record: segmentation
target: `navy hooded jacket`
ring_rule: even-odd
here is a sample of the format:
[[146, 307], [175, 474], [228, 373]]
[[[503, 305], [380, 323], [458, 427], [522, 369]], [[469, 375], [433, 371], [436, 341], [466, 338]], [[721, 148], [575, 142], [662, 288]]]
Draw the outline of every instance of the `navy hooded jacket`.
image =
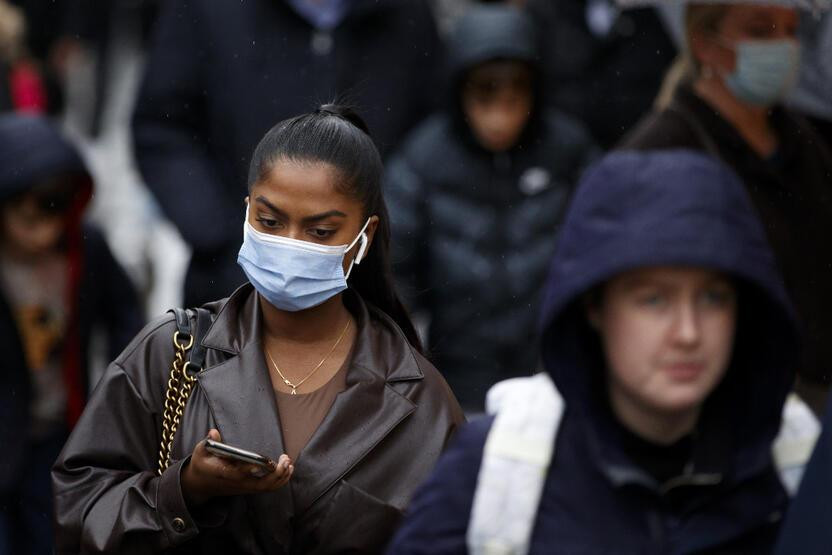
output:
[[[94, 227], [82, 221], [84, 209], [91, 195], [92, 183], [89, 173], [75, 149], [45, 117], [8, 114], [0, 117], [0, 207], [10, 198], [28, 191], [45, 179], [64, 175], [74, 179], [76, 187], [66, 215], [66, 228], [61, 245], [69, 262], [67, 275], [54, 276], [56, 280], [66, 280], [70, 293], [67, 303], [68, 324], [63, 343], [61, 356], [64, 381], [67, 392], [67, 428], [71, 426], [80, 414], [88, 389], [88, 356], [92, 329], [96, 326], [107, 333], [108, 355], [113, 359], [140, 328], [143, 320], [138, 298], [132, 284], [111, 253], [101, 233]], [[26, 453], [32, 388], [21, 337], [10, 304], [0, 288], [0, 351], [4, 359], [0, 367], [0, 458], [0, 492], [14, 485]]]
[[[544, 364], [565, 400], [566, 408], [530, 542], [530, 553], [756, 553], [770, 551], [787, 499], [772, 461], [771, 445], [778, 432], [783, 404], [791, 384], [797, 342], [793, 315], [761, 226], [737, 177], [721, 164], [689, 151], [667, 151], [660, 153], [615, 153], [586, 173], [567, 214], [552, 265], [542, 312]], [[583, 296], [596, 286], [629, 269], [664, 265], [703, 267], [732, 275], [738, 285], [738, 319], [733, 358], [724, 379], [706, 400], [694, 436], [689, 472], [671, 482], [660, 484], [624, 452], [620, 432], [604, 396], [602, 349], [597, 335], [586, 322]], [[407, 519], [391, 546], [390, 553], [465, 553], [467, 528], [483, 449], [492, 419], [481, 419], [464, 428], [413, 501]]]

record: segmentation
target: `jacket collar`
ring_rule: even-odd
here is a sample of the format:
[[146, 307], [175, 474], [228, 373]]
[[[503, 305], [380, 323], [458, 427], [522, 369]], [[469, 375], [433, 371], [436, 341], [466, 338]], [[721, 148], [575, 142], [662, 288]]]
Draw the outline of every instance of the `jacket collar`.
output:
[[671, 479], [665, 483], [660, 483], [635, 463], [622, 447], [621, 433], [622, 425], [614, 422], [614, 417], [608, 406], [600, 407], [597, 399], [590, 410], [572, 410], [573, 417], [578, 421], [589, 450], [594, 465], [613, 487], [624, 487], [630, 485], [638, 485], [663, 495], [674, 489], [684, 486], [729, 487], [740, 484], [773, 469], [769, 448], [755, 445], [746, 445], [736, 437], [736, 431], [724, 423], [733, 417], [724, 404], [704, 410], [695, 431], [690, 461], [681, 475]]
[[[702, 127], [713, 137], [720, 150], [724, 149], [726, 154], [732, 159], [742, 163], [747, 167], [760, 167], [760, 161], [767, 162], [753, 150], [734, 127], [711, 105], [696, 94], [691, 84], [684, 83], [674, 93], [671, 105], [674, 109], [686, 112], [701, 122]], [[801, 132], [791, 114], [779, 104], [771, 109], [770, 122], [777, 131], [779, 136], [788, 138], [798, 136]], [[783, 140], [778, 147], [778, 157], [793, 162], [798, 153], [795, 142], [790, 140]], [[762, 168], [768, 168], [767, 164], [763, 164]]]
[[[359, 294], [349, 288], [344, 294], [344, 303], [357, 320], [358, 330], [352, 363], [370, 369], [389, 383], [422, 379], [424, 375], [413, 349], [399, 327], [388, 315], [363, 301]], [[214, 349], [233, 355], [239, 355], [253, 343], [259, 346], [261, 341], [261, 321], [260, 298], [251, 284], [245, 284], [237, 289], [226, 301], [219, 303], [215, 319], [202, 340], [202, 345], [208, 349]]]
[[[252, 496], [247, 500], [258, 514], [274, 514], [274, 528], [259, 531], [279, 546], [291, 543], [291, 515], [302, 513], [335, 485], [416, 409], [416, 404], [388, 385], [394, 382], [423, 379], [423, 374], [412, 348], [396, 325], [383, 313], [365, 304], [356, 293], [348, 293], [344, 300], [356, 319], [358, 331], [344, 391], [337, 396], [330, 410], [297, 459], [294, 473], [289, 485], [275, 492]], [[275, 458], [284, 452], [279, 418], [271, 382], [261, 347], [260, 298], [248, 284], [236, 291], [219, 309], [215, 321], [202, 342], [207, 348], [222, 351], [231, 356], [205, 368], [198, 376], [199, 385], [208, 401], [215, 421], [224, 441]]]

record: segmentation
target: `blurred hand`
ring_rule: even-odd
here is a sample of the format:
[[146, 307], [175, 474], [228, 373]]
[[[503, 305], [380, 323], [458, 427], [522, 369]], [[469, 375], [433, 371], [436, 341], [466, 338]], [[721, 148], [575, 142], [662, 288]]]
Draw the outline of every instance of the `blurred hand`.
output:
[[[189, 462], [182, 471], [181, 485], [186, 502], [193, 506], [198, 506], [215, 497], [240, 495], [273, 491], [287, 484], [292, 474], [294, 468], [288, 456], [282, 454], [277, 463], [270, 461], [271, 467], [267, 470], [260, 466], [214, 455], [206, 449], [205, 439], [195, 447]], [[207, 438], [221, 442], [221, 437], [217, 429], [211, 429]]]

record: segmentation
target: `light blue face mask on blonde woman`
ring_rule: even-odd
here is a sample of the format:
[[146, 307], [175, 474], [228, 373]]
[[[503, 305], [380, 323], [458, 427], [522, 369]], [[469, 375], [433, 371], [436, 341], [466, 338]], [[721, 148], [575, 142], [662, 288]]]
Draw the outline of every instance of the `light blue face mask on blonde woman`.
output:
[[784, 98], [796, 81], [800, 62], [800, 47], [795, 39], [779, 39], [777, 40], [746, 40], [738, 42], [735, 47], [736, 57], [736, 66], [734, 71], [725, 77], [725, 84], [737, 98], [750, 104], [767, 107], [774, 105]]
[[[356, 238], [349, 245], [329, 246], [277, 236], [257, 231], [248, 223], [248, 207], [243, 230], [244, 240], [238, 255], [238, 262], [254, 287], [269, 303], [281, 310], [292, 311], [304, 310], [321, 304], [347, 288], [347, 280], [354, 264], [358, 265], [365, 255], [368, 244], [368, 238], [365, 232], [370, 220], [367, 220]], [[346, 273], [343, 269], [344, 256], [360, 241], [360, 246]]]

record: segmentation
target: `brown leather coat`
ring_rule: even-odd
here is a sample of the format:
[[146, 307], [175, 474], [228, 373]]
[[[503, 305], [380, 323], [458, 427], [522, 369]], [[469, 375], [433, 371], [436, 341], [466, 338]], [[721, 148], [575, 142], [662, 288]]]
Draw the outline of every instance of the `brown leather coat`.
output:
[[246, 496], [217, 498], [195, 512], [188, 509], [182, 495], [179, 476], [184, 460], [212, 426], [218, 428], [225, 442], [276, 458], [284, 450], [273, 391], [261, 349], [259, 298], [247, 284], [227, 300], [206, 305], [217, 317], [202, 341], [209, 350], [175, 439], [171, 467], [158, 477], [156, 473], [164, 390], [173, 354], [174, 318], [168, 317], [147, 326], [109, 367], [52, 471], [56, 503], [57, 541], [59, 553], [150, 553], [168, 550], [178, 553], [370, 553], [382, 550], [416, 486], [427, 476], [463, 416], [455, 399], [436, 369], [413, 349], [390, 318], [350, 294], [345, 297], [359, 327], [345, 391], [336, 398], [332, 408], [299, 457], [289, 485], [275, 492]]

